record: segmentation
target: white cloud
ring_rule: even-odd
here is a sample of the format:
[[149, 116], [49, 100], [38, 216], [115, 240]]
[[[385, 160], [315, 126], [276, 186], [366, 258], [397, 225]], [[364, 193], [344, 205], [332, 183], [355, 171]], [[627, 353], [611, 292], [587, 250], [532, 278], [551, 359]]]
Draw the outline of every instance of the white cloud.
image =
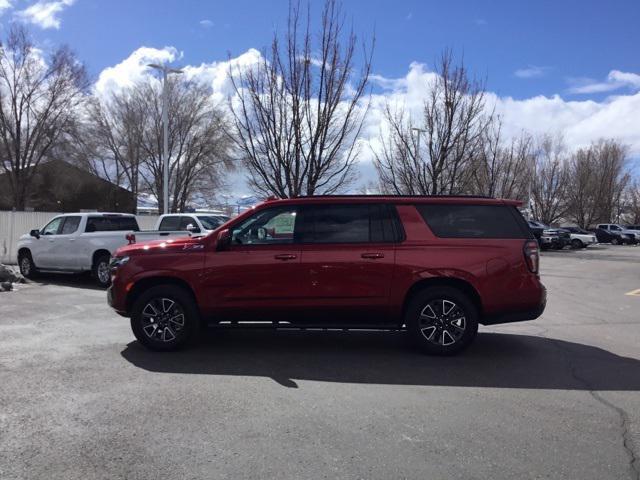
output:
[[210, 28], [214, 26], [214, 22], [208, 19], [204, 19], [198, 22], [204, 28]]
[[5, 11], [10, 8], [12, 7], [12, 1], [10, 0], [0, 0], [0, 16]]
[[41, 0], [23, 10], [17, 11], [15, 15], [22, 20], [39, 26], [44, 29], [52, 28], [56, 29], [60, 29], [60, 21], [59, 14], [66, 8], [74, 4], [76, 0], [57, 0], [53, 1]]
[[525, 79], [542, 77], [547, 73], [548, 67], [537, 66], [533, 65], [530, 65], [525, 68], [516, 70], [514, 74], [516, 77]]
[[[570, 148], [577, 148], [588, 144], [601, 138], [615, 138], [630, 146], [631, 155], [640, 157], [640, 91], [629, 95], [614, 96], [601, 101], [588, 100], [568, 101], [557, 95], [549, 96], [537, 96], [525, 99], [515, 99], [511, 97], [501, 97], [491, 92], [487, 92], [487, 109], [495, 107], [495, 111], [503, 118], [505, 133], [510, 136], [516, 136], [524, 130], [536, 134], [562, 132]], [[412, 63], [406, 76], [401, 78], [386, 78], [378, 76], [375, 80], [379, 85], [384, 85], [389, 88], [373, 97], [365, 133], [375, 149], [380, 130], [384, 129], [383, 110], [385, 104], [390, 101], [392, 105], [404, 105], [413, 115], [420, 115], [422, 103], [428, 92], [426, 87], [435, 74], [427, 70], [423, 64]], [[640, 76], [620, 72], [609, 76], [613, 81], [624, 82], [628, 86], [637, 85], [640, 90]]]
[[[558, 95], [548, 96], [537, 96], [525, 99], [499, 96], [492, 92], [487, 92], [487, 110], [494, 108], [503, 120], [506, 136], [517, 136], [524, 130], [533, 134], [562, 133], [570, 148], [577, 148], [602, 138], [616, 138], [628, 145], [632, 156], [640, 156], [640, 91], [631, 94], [615, 96], [599, 101], [590, 100], [568, 101]], [[404, 106], [408, 112], [417, 117], [422, 114], [422, 104], [428, 93], [428, 85], [436, 78], [436, 74], [421, 63], [413, 62], [402, 78], [388, 78], [381, 75], [373, 75], [371, 79], [375, 89], [362, 131], [361, 146], [359, 182], [354, 188], [376, 179], [372, 162], [373, 150], [380, 149], [380, 134], [387, 129], [384, 117], [384, 110], [387, 103], [393, 107]], [[173, 46], [160, 49], [141, 47], [120, 63], [101, 72], [95, 86], [99, 94], [131, 85], [151, 73], [147, 63], [178, 62], [182, 55]], [[213, 100], [224, 106], [224, 101], [235, 92], [228, 76], [229, 68], [248, 69], [263, 60], [259, 50], [250, 49], [239, 56], [226, 60], [196, 65], [181, 65], [185, 79], [200, 82], [211, 87]], [[638, 75], [620, 72], [610, 76], [612, 81], [623, 82], [627, 85], [635, 85]], [[231, 178], [233, 192], [247, 192], [241, 172]]]
[[[146, 47], [140, 47], [129, 55], [125, 60], [114, 66], [105, 69], [100, 73], [94, 88], [99, 95], [108, 93], [129, 87], [153, 73], [152, 69], [147, 66], [151, 63], [168, 64], [178, 62], [184, 55], [175, 48], [170, 46], [161, 49]], [[210, 87], [215, 101], [221, 101], [233, 94], [233, 88], [228, 73], [230, 68], [250, 68], [261, 60], [261, 53], [255, 49], [249, 49], [245, 53], [226, 61], [203, 63], [199, 65], [180, 65], [186, 80], [200, 82]]]
[[597, 82], [590, 79], [570, 79], [569, 81], [574, 84], [568, 91], [575, 94], [587, 94], [607, 92], [624, 88], [628, 88], [634, 90], [640, 90], [640, 75], [634, 73], [624, 72], [617, 70], [611, 70], [604, 82]]
[[108, 67], [101, 72], [94, 87], [97, 94], [103, 94], [129, 87], [146, 76], [151, 74], [152, 70], [147, 65], [151, 63], [171, 63], [183, 57], [179, 51], [173, 47], [165, 47], [161, 49], [146, 47], [141, 47], [136, 50], [127, 58], [120, 63], [112, 67]]

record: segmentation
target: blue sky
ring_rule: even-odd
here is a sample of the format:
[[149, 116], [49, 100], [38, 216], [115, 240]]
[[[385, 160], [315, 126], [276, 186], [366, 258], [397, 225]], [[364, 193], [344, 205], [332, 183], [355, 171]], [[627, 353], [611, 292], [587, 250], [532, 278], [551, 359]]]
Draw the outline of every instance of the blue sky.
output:
[[[612, 69], [628, 72], [640, 72], [640, 56], [637, 51], [640, 40], [640, 1], [484, 1], [450, 2], [405, 0], [383, 1], [345, 0], [342, 7], [359, 35], [366, 38], [375, 30], [377, 38], [373, 71], [386, 77], [399, 77], [405, 74], [409, 64], [416, 61], [430, 65], [444, 47], [451, 47], [458, 53], [463, 53], [470, 68], [479, 75], [487, 78], [489, 88], [496, 93], [520, 98], [558, 93], [569, 97], [568, 87], [580, 79], [603, 80]], [[57, 43], [68, 43], [87, 64], [92, 74], [97, 75], [104, 68], [119, 62], [141, 45], [161, 48], [170, 45], [185, 53], [182, 62], [193, 64], [224, 59], [228, 54], [237, 55], [252, 47], [261, 49], [267, 45], [274, 30], [283, 28], [288, 6], [287, 1], [262, 1], [94, 0], [78, 0], [59, 14], [60, 29], [33, 27], [37, 39]], [[8, 12], [2, 19], [5, 26], [16, 16]], [[16, 10], [29, 3], [16, 0]], [[320, 2], [312, 2], [312, 8], [319, 9]], [[514, 73], [520, 70], [521, 78]]]
[[[495, 1], [343, 0], [343, 12], [361, 40], [368, 40], [376, 32], [372, 85], [374, 94], [363, 131], [360, 171], [365, 183], [376, 178], [371, 162], [384, 127], [383, 106], [390, 101], [419, 112], [434, 61], [444, 48], [452, 48], [457, 57], [463, 55], [468, 69], [486, 80], [488, 107], [503, 117], [505, 135], [518, 135], [523, 129], [535, 135], [549, 133], [563, 135], [569, 148], [582, 147], [601, 138], [615, 138], [628, 145], [636, 173], [640, 171], [640, 0], [577, 0]], [[43, 49], [67, 43], [87, 66], [99, 94], [124, 87], [149, 74], [146, 63], [172, 62], [185, 68], [186, 75], [210, 83], [214, 98], [222, 102], [232, 94], [227, 76], [229, 60], [246, 66], [259, 60], [261, 50], [268, 46], [275, 31], [284, 31], [288, 8], [288, 1], [246, 0], [225, 1], [131, 0], [0, 0], [0, 23], [5, 31], [11, 22], [23, 22], [31, 27], [34, 38]], [[232, 181], [235, 193], [248, 192], [240, 177]], [[311, 0], [312, 18], [317, 20], [322, 1]]]

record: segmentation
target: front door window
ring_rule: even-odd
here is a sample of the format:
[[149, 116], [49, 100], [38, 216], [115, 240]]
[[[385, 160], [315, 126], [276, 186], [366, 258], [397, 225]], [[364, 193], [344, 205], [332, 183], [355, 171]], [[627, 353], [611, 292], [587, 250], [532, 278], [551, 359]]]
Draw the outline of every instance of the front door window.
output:
[[57, 217], [51, 221], [44, 227], [42, 231], [42, 235], [56, 235], [58, 232], [61, 224], [64, 217]]
[[279, 208], [266, 209], [256, 213], [232, 229], [232, 245], [267, 245], [290, 244], [294, 242], [294, 232], [296, 225], [297, 212], [295, 207], [283, 207]]

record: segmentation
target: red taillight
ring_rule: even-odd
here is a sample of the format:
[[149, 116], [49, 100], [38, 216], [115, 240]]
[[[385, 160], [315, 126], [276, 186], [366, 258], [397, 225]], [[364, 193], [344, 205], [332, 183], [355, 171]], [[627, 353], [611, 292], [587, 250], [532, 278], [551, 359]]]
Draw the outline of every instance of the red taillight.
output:
[[537, 240], [529, 240], [524, 243], [523, 251], [526, 263], [530, 271], [537, 274], [539, 270], [539, 246]]

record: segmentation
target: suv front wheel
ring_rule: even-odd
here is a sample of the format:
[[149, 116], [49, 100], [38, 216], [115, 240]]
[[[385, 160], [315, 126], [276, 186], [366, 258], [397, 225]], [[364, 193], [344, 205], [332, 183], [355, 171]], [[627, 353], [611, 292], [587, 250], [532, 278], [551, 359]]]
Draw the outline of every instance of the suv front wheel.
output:
[[477, 310], [472, 301], [458, 289], [442, 286], [444, 287], [430, 287], [416, 294], [410, 301], [405, 313], [405, 324], [412, 338], [422, 350], [429, 354], [438, 355], [449, 355], [457, 353], [466, 348], [474, 339], [478, 331]]
[[199, 329], [199, 315], [192, 296], [181, 287], [170, 285], [160, 285], [149, 289], [140, 295], [133, 305], [131, 316], [131, 326], [134, 334], [138, 341], [146, 347], [153, 350], [164, 351], [176, 350], [188, 344], [196, 335]]

